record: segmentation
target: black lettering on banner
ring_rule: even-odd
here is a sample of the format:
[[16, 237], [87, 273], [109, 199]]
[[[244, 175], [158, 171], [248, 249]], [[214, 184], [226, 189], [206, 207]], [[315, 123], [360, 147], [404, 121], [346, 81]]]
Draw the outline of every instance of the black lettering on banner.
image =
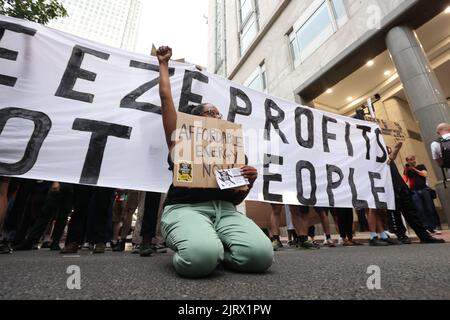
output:
[[352, 202], [353, 206], [355, 209], [359, 209], [368, 208], [368, 202], [365, 200], [360, 200], [358, 199], [358, 195], [356, 187], [354, 180], [355, 169], [354, 168], [350, 168], [349, 180], [349, 184], [351, 189], [352, 197]]
[[[317, 202], [316, 192], [317, 190], [316, 178], [316, 174], [314, 166], [310, 162], [301, 160], [297, 164], [296, 168], [297, 186], [297, 197], [300, 203], [304, 205], [315, 205]], [[305, 198], [304, 193], [302, 172], [305, 168], [309, 172], [310, 178], [311, 193], [309, 198]]]
[[73, 49], [70, 59], [59, 86], [54, 96], [90, 103], [92, 103], [94, 98], [94, 94], [80, 92], [73, 90], [77, 80], [81, 79], [93, 82], [95, 81], [97, 75], [96, 73], [80, 68], [86, 54], [89, 54], [104, 60], [108, 60], [110, 56], [109, 54], [98, 51], [77, 45]]
[[[137, 102], [136, 100], [151, 89], [157, 86], [159, 83], [160, 78], [158, 77], [142, 85], [128, 94], [122, 99], [120, 104], [120, 108], [127, 108], [132, 109], [158, 114], [162, 113], [160, 106], [155, 105], [151, 103], [141, 102]], [[159, 73], [159, 66], [132, 60], [130, 62], [130, 67], [148, 70], [153, 71]], [[175, 72], [175, 68], [169, 68], [169, 77], [173, 76]]]
[[322, 130], [323, 142], [324, 152], [330, 153], [329, 142], [327, 141], [332, 140], [336, 140], [336, 134], [330, 133], [328, 131], [328, 122], [337, 123], [337, 120], [328, 116], [324, 115], [322, 119]]
[[382, 157], [378, 157], [377, 155], [376, 161], [380, 163], [385, 163], [387, 159], [388, 154], [386, 149], [383, 145], [380, 138], [382, 133], [380, 129], [378, 127], [375, 131], [377, 140], [378, 147], [379, 146], [383, 153]]
[[362, 130], [362, 134], [366, 142], [366, 151], [367, 149], [366, 158], [368, 160], [370, 160], [370, 151], [371, 147], [370, 144], [370, 140], [367, 134], [371, 132], [371, 127], [361, 125], [357, 125], [357, 128], [361, 130]]
[[[270, 141], [271, 139], [271, 124], [275, 130], [282, 140], [284, 144], [289, 144], [289, 143], [284, 133], [279, 129], [279, 124], [284, 121], [285, 117], [285, 113], [274, 101], [270, 99], [266, 99], [265, 104], [265, 111], [266, 119], [265, 128], [265, 132], [264, 136], [265, 140]], [[273, 116], [271, 112], [272, 109], [278, 112], [278, 116]]]
[[[252, 104], [249, 98], [244, 91], [241, 90], [237, 88], [231, 87], [230, 88], [230, 103], [229, 112], [227, 120], [230, 122], [234, 123], [237, 114], [245, 116], [250, 116], [252, 112]], [[245, 104], [245, 108], [238, 106], [237, 98], [240, 98]]]
[[[298, 107], [295, 112], [296, 135], [297, 140], [300, 146], [310, 149], [314, 147], [314, 116], [312, 111], [308, 109], [302, 107]], [[304, 140], [302, 136], [302, 115], [306, 116], [307, 120], [308, 139]]]
[[23, 119], [32, 121], [34, 124], [34, 130], [28, 143], [22, 159], [16, 163], [11, 164], [9, 163], [0, 163], [0, 175], [23, 175], [32, 169], [37, 160], [41, 148], [44, 141], [48, 135], [52, 125], [51, 119], [44, 113], [24, 109], [14, 108], [7, 108], [0, 110], [0, 136], [6, 124], [10, 119], [15, 118]]
[[76, 118], [72, 128], [74, 130], [92, 133], [88, 150], [81, 176], [80, 181], [81, 184], [87, 184], [96, 185], [98, 181], [104, 153], [109, 135], [110, 136], [129, 140], [131, 136], [132, 128], [130, 127], [105, 122]]
[[[31, 28], [25, 27], [21, 25], [4, 21], [0, 21], [0, 42], [3, 37], [6, 30], [31, 36], [35, 35], [37, 31]], [[3, 59], [12, 61], [16, 61], [19, 53], [16, 51], [5, 49], [7, 48], [0, 47], [0, 59]], [[18, 78], [0, 74], [0, 84], [5, 86], [14, 87]]]
[[194, 79], [207, 84], [209, 83], [209, 78], [205, 75], [200, 72], [196, 71], [185, 70], [179, 106], [179, 111], [181, 112], [190, 114], [191, 110], [189, 105], [191, 101], [195, 104], [202, 104], [203, 97], [197, 94], [192, 93], [192, 84]]
[[269, 193], [270, 182], [273, 181], [278, 182], [282, 182], [282, 176], [279, 174], [273, 174], [269, 171], [271, 163], [282, 166], [284, 161], [283, 157], [276, 156], [268, 154], [264, 154], [264, 172], [263, 179], [264, 183], [263, 186], [263, 190], [264, 200], [269, 201], [278, 202], [283, 203], [283, 195]]
[[[334, 197], [333, 190], [338, 188], [342, 183], [344, 176], [342, 171], [339, 167], [332, 165], [327, 164], [326, 169], [327, 167], [327, 182], [328, 180], [327, 189], [327, 195], [328, 193], [329, 203], [330, 207], [335, 207], [335, 201]], [[335, 173], [339, 175], [339, 180], [337, 181], [333, 181], [333, 173]]]
[[387, 209], [387, 203], [385, 202], [380, 201], [378, 193], [385, 193], [385, 188], [383, 187], [375, 187], [375, 180], [380, 180], [382, 176], [378, 173], [373, 172], [369, 172], [369, 176], [371, 185], [371, 190], [375, 200], [376, 209], [383, 209], [383, 210]]
[[354, 156], [354, 152], [352, 143], [350, 139], [350, 133], [351, 127], [350, 123], [346, 122], [345, 140], [346, 142], [348, 153], [349, 156], [352, 157]]

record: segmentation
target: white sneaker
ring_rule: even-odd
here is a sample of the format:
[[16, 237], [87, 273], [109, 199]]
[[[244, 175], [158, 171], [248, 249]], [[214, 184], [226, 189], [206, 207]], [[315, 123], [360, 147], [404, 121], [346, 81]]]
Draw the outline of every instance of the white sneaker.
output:
[[342, 237], [339, 237], [338, 241], [338, 245], [342, 245], [344, 241], [343, 241]]
[[439, 230], [435, 230], [432, 232], [436, 235], [442, 235], [442, 232]]
[[91, 249], [91, 245], [87, 242], [83, 244], [82, 249], [83, 250], [90, 250]]

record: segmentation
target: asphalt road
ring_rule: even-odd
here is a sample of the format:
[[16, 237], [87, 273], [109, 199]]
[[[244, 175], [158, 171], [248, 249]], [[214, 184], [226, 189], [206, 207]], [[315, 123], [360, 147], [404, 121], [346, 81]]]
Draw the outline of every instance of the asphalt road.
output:
[[[23, 252], [0, 256], [0, 299], [68, 299], [72, 300], [85, 299], [219, 299], [279, 300], [354, 299], [450, 299], [450, 244], [432, 245], [413, 244], [406, 246], [379, 247], [323, 248], [318, 251], [299, 251], [295, 249], [287, 249], [276, 253], [274, 264], [268, 273], [261, 275], [238, 274], [219, 268], [210, 278], [201, 280], [191, 280], [178, 277], [171, 266], [172, 253], [161, 254], [148, 258], [142, 258], [129, 252], [121, 253], [107, 252], [103, 255], [93, 255], [87, 251], [80, 251], [80, 256], [68, 257], [46, 250]], [[372, 265], [380, 266], [381, 273], [381, 290], [371, 290], [367, 289], [367, 268]], [[67, 268], [72, 265], [80, 266], [81, 275], [81, 290], [69, 290], [66, 284], [68, 277]]]

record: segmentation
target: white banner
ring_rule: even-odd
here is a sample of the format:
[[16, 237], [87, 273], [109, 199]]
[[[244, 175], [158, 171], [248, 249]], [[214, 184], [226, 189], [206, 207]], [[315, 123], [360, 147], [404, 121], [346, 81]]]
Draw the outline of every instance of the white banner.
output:
[[[98, 44], [36, 24], [0, 15], [0, 175], [149, 191], [166, 192], [171, 182], [171, 175], [167, 162], [168, 153], [161, 118], [161, 111], [158, 90], [158, 61], [153, 57], [136, 54]], [[254, 188], [248, 199], [253, 200], [332, 207], [348, 207], [395, 208], [394, 197], [385, 144], [376, 124], [358, 120], [299, 106], [294, 103], [255, 91], [216, 75], [197, 71], [193, 65], [172, 63], [171, 80], [175, 103], [182, 112], [199, 103], [209, 102], [217, 106], [226, 119], [243, 125], [249, 164], [258, 168], [259, 176]]]

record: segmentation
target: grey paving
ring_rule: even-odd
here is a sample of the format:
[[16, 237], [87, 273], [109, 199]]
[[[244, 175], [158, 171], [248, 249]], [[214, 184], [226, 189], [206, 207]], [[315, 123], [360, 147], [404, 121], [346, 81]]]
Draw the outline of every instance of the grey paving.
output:
[[[318, 251], [299, 251], [291, 248], [276, 253], [274, 265], [268, 273], [261, 275], [250, 275], [233, 273], [219, 268], [210, 278], [201, 280], [190, 280], [177, 277], [171, 265], [171, 253], [144, 258], [134, 255], [129, 252], [121, 253], [108, 252], [103, 255], [93, 255], [86, 251], [81, 251], [79, 257], [65, 257], [57, 253], [44, 250], [28, 252], [17, 252], [13, 254], [0, 256], [0, 299], [67, 299], [71, 300], [86, 299], [245, 299], [255, 300], [292, 299], [298, 300], [312, 299], [450, 299], [450, 245], [415, 245], [382, 248], [369, 247], [339, 248], [324, 248]], [[366, 283], [368, 278], [367, 269], [369, 265], [378, 265], [381, 270], [381, 290], [368, 290]], [[81, 270], [81, 290], [69, 290], [66, 285], [69, 276], [66, 272], [69, 265], [78, 265]]]

